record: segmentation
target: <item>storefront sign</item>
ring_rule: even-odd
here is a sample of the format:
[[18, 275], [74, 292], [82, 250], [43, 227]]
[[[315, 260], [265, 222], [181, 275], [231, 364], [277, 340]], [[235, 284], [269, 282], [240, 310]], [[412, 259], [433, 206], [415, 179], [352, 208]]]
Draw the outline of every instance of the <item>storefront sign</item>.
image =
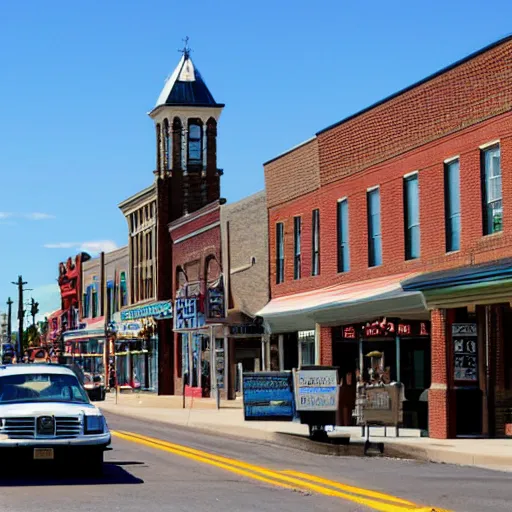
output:
[[113, 329], [116, 334], [117, 339], [132, 339], [142, 337], [142, 332], [144, 328], [143, 324], [140, 322], [121, 322], [112, 324]]
[[234, 336], [253, 335], [264, 335], [264, 328], [262, 325], [248, 324], [236, 324], [229, 326], [230, 335]]
[[216, 381], [217, 385], [219, 389], [223, 389], [224, 387], [225, 364], [224, 343], [224, 339], [216, 339], [215, 342], [215, 359]]
[[478, 377], [477, 339], [477, 327], [476, 323], [458, 323], [452, 325], [452, 339], [454, 354], [454, 379], [457, 381], [478, 382]]
[[338, 377], [336, 369], [313, 370], [303, 369], [296, 372], [295, 388], [297, 411], [336, 411], [338, 400]]
[[198, 298], [178, 298], [175, 300], [174, 315], [174, 330], [195, 329], [204, 326], [204, 315], [200, 315], [198, 311]]
[[363, 338], [401, 336], [404, 337], [421, 337], [430, 335], [430, 325], [428, 321], [423, 322], [413, 321], [408, 322], [398, 321], [391, 321], [385, 319], [377, 321], [371, 323], [347, 326], [342, 328], [342, 335], [343, 339], [358, 339], [358, 332]]
[[217, 284], [208, 288], [207, 293], [207, 314], [210, 319], [221, 319], [225, 318], [224, 296], [224, 292], [223, 279], [221, 275]]
[[357, 337], [356, 332], [356, 328], [353, 326], [343, 327], [343, 338], [346, 339], [356, 339]]
[[292, 421], [294, 416], [295, 411], [292, 376], [290, 372], [260, 372], [256, 373], [243, 373], [243, 388], [244, 416], [246, 421], [250, 420], [265, 421]]
[[129, 321], [151, 317], [158, 320], [168, 319], [172, 318], [172, 301], [166, 301], [164, 302], [160, 302], [126, 310], [121, 311], [121, 321]]

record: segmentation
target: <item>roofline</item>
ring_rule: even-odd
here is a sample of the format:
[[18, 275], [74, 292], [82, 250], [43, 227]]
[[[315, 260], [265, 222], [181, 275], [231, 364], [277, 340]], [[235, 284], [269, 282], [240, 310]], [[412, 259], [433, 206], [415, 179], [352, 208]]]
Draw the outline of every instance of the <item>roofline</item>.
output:
[[192, 221], [196, 220], [196, 219], [214, 212], [217, 210], [220, 210], [221, 205], [218, 199], [206, 205], [198, 210], [191, 213], [186, 214], [173, 221], [168, 223], [168, 227], [169, 233], [175, 229], [187, 224]]
[[225, 104], [220, 103], [210, 104], [206, 104], [198, 103], [194, 104], [190, 103], [166, 103], [157, 106], [147, 113], [151, 118], [156, 112], [165, 107], [184, 107], [207, 108], [212, 108], [210, 109], [219, 108], [224, 108]]
[[153, 184], [140, 191], [119, 203], [118, 208], [122, 210], [136, 200], [151, 192], [155, 189], [155, 183], [153, 183]]
[[263, 163], [263, 166], [267, 165], [280, 158], [294, 151], [299, 148], [308, 144], [312, 142], [316, 139], [316, 135], [298, 144], [274, 157], [267, 161]]
[[451, 64], [411, 85], [394, 93], [375, 103], [335, 123], [330, 125], [316, 133], [317, 136], [324, 133], [345, 123], [397, 97], [402, 95], [419, 86], [434, 79], [471, 60], [495, 48], [512, 40], [512, 33], [484, 47]]

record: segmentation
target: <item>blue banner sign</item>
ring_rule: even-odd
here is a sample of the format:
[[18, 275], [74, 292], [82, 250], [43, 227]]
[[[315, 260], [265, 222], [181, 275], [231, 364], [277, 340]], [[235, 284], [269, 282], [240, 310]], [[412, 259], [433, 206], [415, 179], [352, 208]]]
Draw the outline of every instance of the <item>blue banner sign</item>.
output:
[[263, 372], [259, 373], [243, 373], [243, 387], [244, 417], [246, 421], [292, 421], [295, 414], [295, 409], [293, 387], [293, 380], [291, 372]]
[[144, 318], [152, 317], [157, 320], [169, 319], [172, 318], [172, 301], [167, 301], [163, 302], [159, 302], [143, 306], [121, 311], [121, 321], [131, 321]]

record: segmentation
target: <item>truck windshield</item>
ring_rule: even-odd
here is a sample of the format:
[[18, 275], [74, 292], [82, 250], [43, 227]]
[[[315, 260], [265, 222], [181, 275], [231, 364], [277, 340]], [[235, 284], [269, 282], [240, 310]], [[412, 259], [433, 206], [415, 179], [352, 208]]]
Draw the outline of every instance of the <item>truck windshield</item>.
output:
[[76, 377], [71, 375], [47, 374], [42, 373], [40, 374], [31, 374], [13, 375], [0, 377], [0, 404], [32, 402], [50, 402], [89, 403], [88, 396]]

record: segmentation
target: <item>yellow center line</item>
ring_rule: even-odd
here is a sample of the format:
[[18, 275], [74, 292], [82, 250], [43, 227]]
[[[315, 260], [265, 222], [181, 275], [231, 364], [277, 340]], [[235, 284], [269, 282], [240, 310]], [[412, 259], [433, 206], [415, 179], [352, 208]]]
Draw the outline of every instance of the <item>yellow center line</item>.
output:
[[[257, 466], [237, 460], [215, 455], [195, 449], [154, 438], [128, 432], [117, 432], [113, 431], [112, 434], [120, 438], [162, 450], [205, 463], [257, 480], [290, 489], [314, 491], [320, 494], [336, 497], [361, 504], [382, 512], [415, 511], [433, 511], [437, 509], [427, 508], [421, 508], [417, 505], [402, 499], [368, 490], [349, 486], [344, 489], [363, 495], [364, 497], [355, 496], [324, 487], [295, 477], [286, 475], [286, 472], [276, 472], [263, 467]], [[368, 498], [377, 498], [391, 502], [400, 503], [400, 506], [389, 503], [383, 503]], [[343, 484], [334, 483], [341, 486]]]
[[281, 473], [302, 479], [336, 488], [348, 492], [356, 494], [363, 494], [366, 496], [375, 498], [413, 507], [418, 507], [415, 503], [407, 500], [375, 491], [360, 488], [344, 484], [312, 475], [292, 470], [285, 470]]

